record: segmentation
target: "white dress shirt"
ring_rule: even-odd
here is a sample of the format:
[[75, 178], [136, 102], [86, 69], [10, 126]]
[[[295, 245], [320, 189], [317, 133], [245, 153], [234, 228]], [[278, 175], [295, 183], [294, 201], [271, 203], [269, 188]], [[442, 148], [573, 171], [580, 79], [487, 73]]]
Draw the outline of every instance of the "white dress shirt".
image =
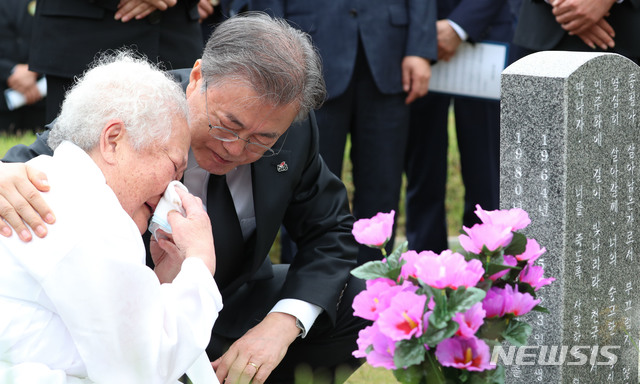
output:
[[[253, 197], [251, 170], [251, 165], [247, 164], [238, 167], [226, 174], [226, 179], [238, 217], [244, 240], [248, 239], [256, 229], [256, 222]], [[322, 311], [322, 307], [297, 299], [283, 299], [278, 302], [270, 312], [280, 312], [289, 314], [296, 317], [302, 329], [301, 337], [305, 337], [313, 324]], [[207, 188], [210, 173], [199, 167], [192, 152], [190, 150], [187, 169], [184, 174], [184, 183], [191, 193], [201, 198], [205, 207], [207, 203]]]
[[217, 382], [208, 360], [202, 356], [210, 338], [210, 333], [222, 304], [219, 291], [209, 271], [200, 259], [190, 258], [184, 261], [180, 272], [171, 284], [161, 284], [152, 270], [145, 265], [145, 250], [137, 225], [122, 208], [113, 191], [108, 187], [100, 170], [85, 152], [69, 142], [63, 142], [52, 157], [39, 156], [28, 163], [47, 174], [52, 189], [42, 196], [57, 215], [56, 223], [48, 227], [49, 235], [43, 239], [33, 236], [31, 243], [22, 243], [15, 234], [8, 239], [0, 236], [0, 382], [33, 383], [173, 383], [188, 370], [198, 371], [212, 382]]

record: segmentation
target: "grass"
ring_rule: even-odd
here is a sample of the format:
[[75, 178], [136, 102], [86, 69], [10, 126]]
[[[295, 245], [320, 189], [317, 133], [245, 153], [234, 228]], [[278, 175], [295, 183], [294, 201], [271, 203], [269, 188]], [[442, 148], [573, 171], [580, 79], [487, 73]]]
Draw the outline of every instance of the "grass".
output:
[[[458, 236], [461, 225], [463, 206], [464, 189], [460, 173], [460, 163], [453, 114], [450, 114], [449, 131], [449, 159], [447, 187], [445, 206], [447, 211], [448, 229], [449, 236]], [[387, 384], [396, 382], [392, 373], [387, 370], [365, 365], [347, 379], [347, 384]], [[21, 135], [0, 135], [0, 158], [4, 156], [7, 150], [16, 144], [30, 144], [36, 139], [34, 134], [28, 133]], [[330, 381], [318, 377], [314, 378], [312, 373], [303, 366], [296, 374], [296, 382], [300, 384], [317, 384]], [[349, 144], [345, 152], [345, 164], [343, 172], [343, 180], [351, 197], [353, 190], [353, 185], [351, 177], [351, 165], [348, 159]], [[398, 216], [398, 238], [403, 239], [405, 231], [404, 226], [405, 220], [404, 187], [403, 189]], [[269, 254], [274, 262], [279, 261], [280, 247], [277, 240]], [[341, 373], [336, 382], [343, 382], [349, 373]]]
[[31, 133], [23, 133], [25, 134], [12, 135], [0, 134], [0, 158], [4, 157], [5, 153], [12, 147], [18, 144], [31, 144], [36, 138], [35, 134]]

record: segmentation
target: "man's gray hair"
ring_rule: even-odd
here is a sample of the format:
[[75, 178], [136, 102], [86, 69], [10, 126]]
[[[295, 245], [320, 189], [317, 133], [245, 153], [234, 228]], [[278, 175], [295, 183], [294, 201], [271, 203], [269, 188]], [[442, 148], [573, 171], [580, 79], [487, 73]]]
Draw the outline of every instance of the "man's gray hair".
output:
[[188, 109], [184, 92], [179, 85], [167, 74], [144, 58], [127, 51], [116, 51], [101, 55], [66, 94], [60, 113], [55, 121], [48, 140], [49, 145], [53, 150], [64, 140], [70, 141], [86, 151], [93, 149], [98, 143], [102, 130], [107, 122], [113, 119], [122, 119], [134, 150], [140, 150], [154, 143], [162, 144], [168, 140], [171, 134], [173, 115], [188, 118]]
[[319, 108], [324, 101], [326, 94], [325, 84], [323, 79], [321, 61], [309, 35], [290, 26], [285, 20], [272, 18], [263, 12], [246, 12], [225, 21], [218, 25], [206, 44], [202, 58], [202, 72], [204, 79], [209, 85], [218, 86], [227, 81], [239, 81], [248, 84], [261, 97], [274, 106], [284, 106], [296, 101], [299, 105], [299, 109], [295, 122], [305, 119], [310, 110]]

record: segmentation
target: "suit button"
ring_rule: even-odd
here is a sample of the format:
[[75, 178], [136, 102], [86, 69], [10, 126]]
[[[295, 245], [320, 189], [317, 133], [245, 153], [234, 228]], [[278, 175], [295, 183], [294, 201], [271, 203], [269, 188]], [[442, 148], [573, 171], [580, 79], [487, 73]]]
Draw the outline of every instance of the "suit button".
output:
[[350, 9], [349, 12], [350, 15], [355, 18], [355, 16], [356, 18], [358, 13], [356, 9]]

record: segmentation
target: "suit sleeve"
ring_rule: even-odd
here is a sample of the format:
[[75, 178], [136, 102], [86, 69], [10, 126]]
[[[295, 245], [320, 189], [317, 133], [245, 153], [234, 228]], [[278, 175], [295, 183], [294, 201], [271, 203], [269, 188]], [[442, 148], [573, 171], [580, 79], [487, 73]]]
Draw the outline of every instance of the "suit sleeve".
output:
[[438, 55], [437, 50], [437, 32], [436, 27], [437, 13], [436, 0], [411, 0], [408, 2], [409, 12], [409, 25], [406, 46], [405, 56], [419, 56], [433, 61], [437, 60]]
[[471, 40], [476, 42], [481, 40], [492, 23], [500, 14], [508, 0], [462, 0], [456, 7], [447, 17], [464, 29], [469, 36]]
[[16, 163], [21, 162], [25, 162], [40, 155], [52, 155], [53, 153], [52, 149], [48, 146], [47, 141], [49, 133], [49, 128], [45, 132], [37, 134], [36, 140], [32, 144], [28, 146], [21, 144], [13, 147], [9, 149], [2, 160], [2, 162]]
[[354, 219], [350, 212], [347, 194], [343, 183], [327, 167], [318, 152], [318, 129], [312, 113], [310, 121], [311, 138], [308, 148], [299, 148], [307, 154], [306, 163], [299, 182], [296, 187], [284, 219], [284, 224], [292, 239], [297, 243], [298, 251], [290, 267], [281, 298], [293, 298], [317, 305], [327, 313], [333, 322], [336, 317], [336, 307], [351, 270], [356, 264], [358, 247], [351, 233]]

